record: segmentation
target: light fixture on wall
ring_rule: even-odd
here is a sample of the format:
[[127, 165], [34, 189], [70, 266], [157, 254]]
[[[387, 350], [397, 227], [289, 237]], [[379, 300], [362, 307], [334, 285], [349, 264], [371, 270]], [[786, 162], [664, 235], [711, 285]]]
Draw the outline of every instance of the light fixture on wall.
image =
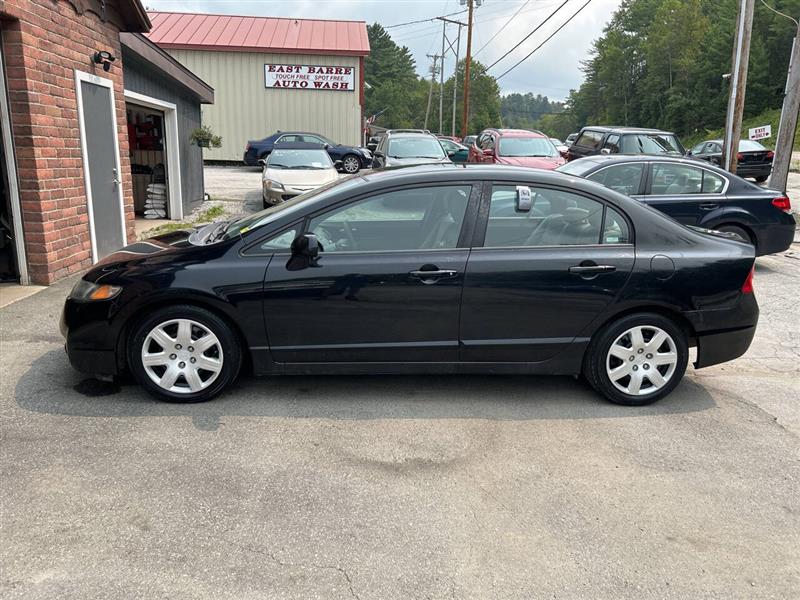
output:
[[93, 62], [96, 64], [102, 64], [103, 70], [107, 72], [110, 71], [111, 65], [116, 59], [110, 52], [106, 51], [96, 51], [93, 56]]

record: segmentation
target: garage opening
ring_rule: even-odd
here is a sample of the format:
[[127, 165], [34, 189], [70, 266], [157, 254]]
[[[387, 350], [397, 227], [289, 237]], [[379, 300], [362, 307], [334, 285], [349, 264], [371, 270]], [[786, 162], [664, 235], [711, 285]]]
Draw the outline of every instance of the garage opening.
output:
[[173, 218], [170, 208], [169, 175], [165, 129], [165, 116], [163, 111], [127, 102], [126, 107], [134, 204], [134, 209], [137, 217], [153, 221]]
[[16, 253], [15, 234], [13, 224], [13, 216], [11, 208], [9, 173], [6, 162], [3, 137], [0, 133], [0, 283], [19, 282], [18, 260]]

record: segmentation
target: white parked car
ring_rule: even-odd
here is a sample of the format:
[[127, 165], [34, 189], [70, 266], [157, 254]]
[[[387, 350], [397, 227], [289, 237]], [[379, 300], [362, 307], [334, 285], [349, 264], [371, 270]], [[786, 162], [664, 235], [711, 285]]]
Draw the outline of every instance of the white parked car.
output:
[[337, 168], [341, 166], [334, 163], [323, 146], [319, 144], [303, 143], [287, 143], [275, 147], [263, 163], [262, 180], [262, 194], [264, 207], [274, 205], [337, 180], [338, 176]]

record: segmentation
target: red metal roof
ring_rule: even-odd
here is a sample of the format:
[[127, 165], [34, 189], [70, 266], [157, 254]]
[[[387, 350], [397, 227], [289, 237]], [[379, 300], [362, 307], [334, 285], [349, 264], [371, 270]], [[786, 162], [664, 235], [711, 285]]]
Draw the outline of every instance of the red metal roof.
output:
[[365, 22], [223, 15], [167, 12], [154, 12], [147, 12], [153, 27], [146, 36], [161, 47], [172, 48], [226, 51], [253, 51], [300, 54], [315, 54], [368, 55], [370, 50]]

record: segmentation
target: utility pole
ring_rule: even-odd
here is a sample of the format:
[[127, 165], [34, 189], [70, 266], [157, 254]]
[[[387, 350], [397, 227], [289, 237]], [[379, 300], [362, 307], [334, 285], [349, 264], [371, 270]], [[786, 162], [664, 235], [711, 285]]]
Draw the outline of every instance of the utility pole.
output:
[[428, 54], [427, 56], [432, 59], [431, 72], [431, 85], [430, 85], [428, 98], [423, 129], [427, 130], [428, 119], [430, 110], [433, 90], [434, 83], [436, 78], [437, 63], [440, 56], [436, 54], [432, 55]]
[[439, 124], [438, 133], [443, 134], [443, 106], [444, 84], [444, 69], [445, 53], [446, 31], [446, 27], [447, 23], [443, 20], [442, 25], [443, 28], [442, 33], [442, 49], [441, 56], [440, 79], [439, 102]]
[[455, 137], [456, 133], [456, 112], [457, 90], [457, 74], [460, 51], [460, 40], [462, 23], [458, 23], [458, 35], [457, 39], [455, 60], [453, 88], [452, 113], [451, 136]]
[[736, 173], [738, 147], [741, 136], [741, 127], [745, 96], [749, 60], [750, 46], [755, 0], [738, 0], [739, 4], [737, 16], [737, 28], [734, 40], [729, 98], [726, 119], [722, 155], [722, 167], [732, 173]]
[[475, 0], [466, 0], [468, 7], [467, 43], [465, 62], [465, 71], [463, 101], [463, 110], [461, 128], [461, 134], [462, 138], [467, 135], [467, 131], [469, 104], [471, 51], [473, 20], [473, 5]]
[[800, 23], [794, 38], [788, 72], [782, 111], [775, 146], [775, 152], [772, 171], [769, 181], [769, 187], [781, 191], [785, 191], [787, 182], [792, 153], [794, 135], [797, 127], [798, 117], [800, 110]]

